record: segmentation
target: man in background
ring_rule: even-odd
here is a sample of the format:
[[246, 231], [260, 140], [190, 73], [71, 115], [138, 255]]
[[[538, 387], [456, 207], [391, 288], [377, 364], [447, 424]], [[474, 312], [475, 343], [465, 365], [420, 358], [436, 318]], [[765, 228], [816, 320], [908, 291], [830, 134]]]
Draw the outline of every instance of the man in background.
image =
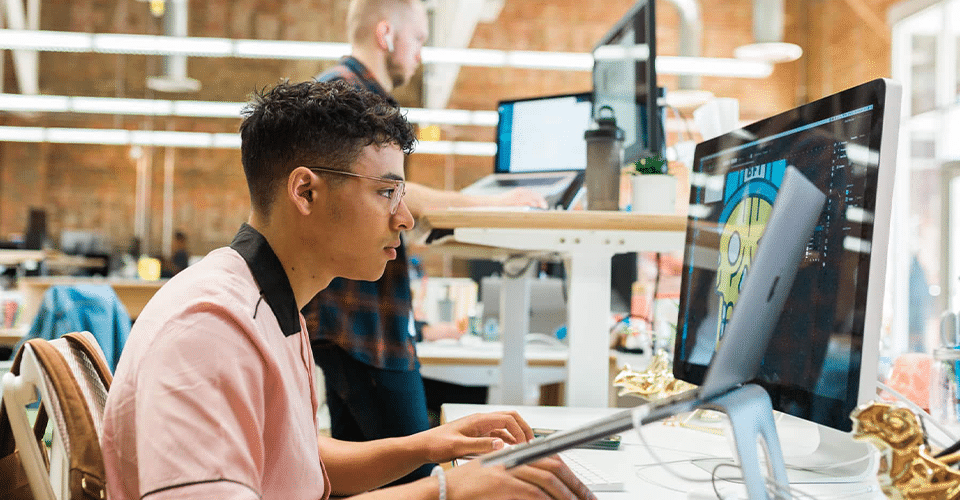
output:
[[[416, 337], [428, 340], [460, 336], [460, 331], [451, 324], [424, 325], [417, 334], [412, 315], [410, 283], [405, 245], [397, 247], [397, 258], [389, 263], [381, 279], [373, 283], [336, 278], [303, 309], [314, 350], [315, 361], [323, 369], [331, 421], [331, 437], [353, 442], [410, 435], [429, 428], [425, 393], [414, 345]], [[421, 63], [420, 51], [430, 35], [426, 10], [421, 0], [352, 0], [346, 25], [352, 53], [316, 78], [320, 81], [344, 80], [358, 88], [377, 94], [396, 104], [390, 92], [410, 81]], [[442, 207], [523, 205], [546, 208], [543, 196], [530, 190], [518, 189], [499, 196], [470, 196], [454, 191], [443, 191], [407, 181], [405, 202], [416, 219], [428, 208]], [[400, 482], [428, 476], [432, 466], [428, 463]]]
[[173, 238], [171, 263], [172, 271], [174, 275], [185, 269], [189, 264], [189, 254], [187, 248], [187, 241], [185, 233], [181, 231], [176, 231]]

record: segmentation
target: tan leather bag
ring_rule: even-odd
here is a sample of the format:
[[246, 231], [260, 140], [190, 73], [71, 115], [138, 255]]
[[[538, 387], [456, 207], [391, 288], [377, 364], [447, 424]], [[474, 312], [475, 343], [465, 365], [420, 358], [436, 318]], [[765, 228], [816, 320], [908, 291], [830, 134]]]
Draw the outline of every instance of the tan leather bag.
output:
[[[75, 500], [100, 500], [105, 498], [105, 474], [101, 449], [90, 411], [67, 361], [57, 348], [44, 339], [31, 339], [24, 345], [30, 345], [49, 380], [50, 384], [57, 396], [65, 427], [64, 431], [69, 438], [69, 498]], [[0, 479], [0, 499], [34, 499], [18, 454], [5, 402], [0, 408]], [[87, 356], [107, 390], [112, 381], [112, 377], [96, 347], [90, 344], [87, 338], [77, 334], [66, 334], [65, 339]], [[46, 409], [41, 401], [37, 419], [34, 425], [34, 435], [41, 449], [45, 450], [43, 436], [48, 420]], [[12, 374], [19, 375], [24, 346], [18, 351], [11, 369]], [[23, 411], [15, 408], [11, 411]]]

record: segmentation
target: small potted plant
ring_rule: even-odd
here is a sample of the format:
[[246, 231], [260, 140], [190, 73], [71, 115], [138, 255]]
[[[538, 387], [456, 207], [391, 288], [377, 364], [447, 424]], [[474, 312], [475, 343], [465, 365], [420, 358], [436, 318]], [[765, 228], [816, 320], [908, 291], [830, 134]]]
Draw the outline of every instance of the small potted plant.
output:
[[677, 187], [676, 178], [668, 173], [666, 160], [661, 157], [647, 157], [637, 160], [632, 168], [627, 170], [631, 175], [631, 211], [652, 214], [673, 214], [676, 210], [676, 195]]

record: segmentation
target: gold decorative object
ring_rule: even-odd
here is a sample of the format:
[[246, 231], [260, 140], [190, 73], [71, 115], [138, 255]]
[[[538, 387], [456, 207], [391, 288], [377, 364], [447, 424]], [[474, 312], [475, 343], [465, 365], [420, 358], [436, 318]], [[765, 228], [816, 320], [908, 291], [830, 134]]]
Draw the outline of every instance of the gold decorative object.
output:
[[913, 411], [898, 404], [871, 402], [856, 409], [851, 413], [854, 439], [869, 442], [880, 450], [880, 465], [877, 473], [881, 488], [888, 498], [900, 500], [960, 500], [960, 472], [950, 466], [960, 460], [960, 454], [952, 454], [940, 459], [934, 458], [927, 444], [919, 418]]
[[650, 401], [661, 399], [690, 390], [697, 386], [673, 378], [671, 363], [668, 354], [660, 349], [654, 356], [647, 368], [641, 372], [634, 371], [628, 364], [624, 365], [619, 374], [615, 377], [613, 385], [620, 388], [619, 395], [634, 395]]

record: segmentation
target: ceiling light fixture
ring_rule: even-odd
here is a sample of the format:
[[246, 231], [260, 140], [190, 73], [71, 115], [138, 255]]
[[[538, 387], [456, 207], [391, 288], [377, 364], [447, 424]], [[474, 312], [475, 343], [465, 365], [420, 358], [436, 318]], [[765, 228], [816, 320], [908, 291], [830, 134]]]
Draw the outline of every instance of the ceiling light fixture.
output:
[[780, 63], [793, 61], [799, 59], [803, 52], [801, 47], [795, 44], [783, 42], [783, 37], [785, 21], [785, 0], [753, 0], [752, 17], [752, 28], [754, 43], [749, 44], [738, 47], [734, 50], [734, 55], [738, 59], [769, 63]]
[[[240, 118], [242, 109], [246, 103], [206, 101], [145, 99], [9, 94], [0, 94], [0, 111], [27, 112], [65, 112], [103, 114], [158, 116], [183, 116], [203, 118]], [[410, 122], [424, 124], [475, 126], [496, 126], [498, 119], [497, 111], [484, 111], [441, 109], [403, 108]]]
[[[103, 34], [26, 30], [0, 29], [0, 49], [96, 53], [254, 58], [335, 60], [349, 53], [349, 45], [341, 43], [259, 40], [119, 34]], [[593, 65], [593, 55], [586, 53], [523, 51], [508, 51], [485, 49], [459, 49], [436, 47], [423, 47], [422, 60], [425, 64], [457, 64], [469, 66], [500, 67], [514, 67], [530, 69], [591, 71]], [[718, 76], [752, 78], [764, 78], [773, 72], [772, 64], [728, 58], [665, 56], [656, 57], [657, 72], [661, 74]], [[637, 57], [646, 57], [643, 45], [633, 49]]]
[[[241, 141], [238, 133], [214, 133], [113, 129], [28, 127], [0, 126], [0, 142], [49, 143], [72, 144], [148, 146], [166, 147], [240, 149]], [[457, 141], [418, 142], [415, 151], [421, 154], [436, 154], [474, 156], [493, 156], [496, 151], [495, 143]]]

